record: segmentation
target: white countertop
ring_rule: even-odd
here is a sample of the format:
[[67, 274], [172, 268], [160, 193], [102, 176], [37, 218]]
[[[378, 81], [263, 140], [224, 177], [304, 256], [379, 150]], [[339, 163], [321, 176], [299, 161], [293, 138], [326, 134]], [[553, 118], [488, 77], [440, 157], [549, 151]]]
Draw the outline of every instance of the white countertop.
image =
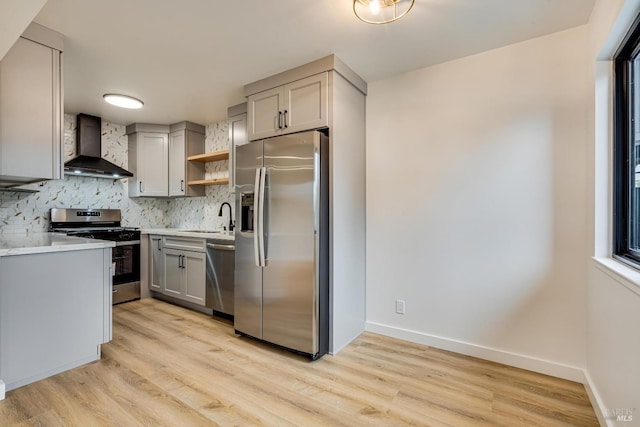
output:
[[43, 232], [41, 233], [10, 234], [0, 236], [0, 257], [4, 256], [21, 255], [43, 253], [81, 250], [107, 248], [115, 246], [115, 242], [93, 239], [67, 236], [59, 233], [49, 233]]
[[222, 240], [230, 241], [234, 241], [235, 237], [233, 232], [221, 231], [195, 230], [191, 229], [163, 228], [165, 229], [142, 229], [141, 234], [153, 235], [176, 236], [198, 238]]

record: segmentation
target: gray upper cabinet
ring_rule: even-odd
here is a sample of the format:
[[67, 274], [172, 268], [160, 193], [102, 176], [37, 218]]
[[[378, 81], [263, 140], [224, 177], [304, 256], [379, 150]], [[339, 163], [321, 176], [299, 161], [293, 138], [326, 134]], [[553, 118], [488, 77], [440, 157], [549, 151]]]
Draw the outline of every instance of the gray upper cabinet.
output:
[[203, 180], [205, 173], [204, 163], [190, 162], [186, 158], [204, 152], [205, 126], [185, 121], [170, 126], [164, 125], [138, 123], [127, 126], [126, 132], [129, 137], [129, 169], [135, 176], [129, 179], [129, 197], [163, 197], [204, 196], [206, 190], [201, 186], [189, 186], [188, 181]]
[[247, 126], [247, 102], [228, 108], [228, 121], [229, 143], [229, 191], [234, 194], [235, 191], [235, 147], [248, 143]]
[[248, 96], [248, 140], [256, 140], [273, 136], [320, 128], [328, 126], [328, 72], [323, 72]]
[[205, 127], [194, 123], [185, 121], [170, 126], [169, 143], [169, 196], [175, 197], [188, 196], [205, 196], [205, 188], [202, 186], [189, 186], [187, 182], [203, 179], [205, 175], [205, 164], [200, 162], [190, 162], [186, 160], [190, 156], [198, 155], [204, 152], [205, 144]]
[[282, 127], [282, 111], [284, 108], [284, 90], [282, 86], [253, 95], [249, 96], [248, 101], [248, 110], [251, 112], [248, 114], [249, 126], [249, 140], [256, 140], [273, 136], [281, 133]]
[[39, 25], [32, 23], [0, 62], [0, 187], [10, 187], [15, 185], [52, 179], [61, 179], [63, 175], [62, 146], [63, 113], [62, 62], [63, 35]]
[[157, 125], [134, 124], [126, 127], [129, 138], [129, 149], [128, 168], [135, 175], [128, 181], [129, 197], [168, 197], [168, 136], [169, 126]]
[[186, 130], [180, 130], [169, 133], [169, 196], [184, 196], [186, 192], [186, 184], [185, 180], [186, 170], [185, 142], [186, 138]]

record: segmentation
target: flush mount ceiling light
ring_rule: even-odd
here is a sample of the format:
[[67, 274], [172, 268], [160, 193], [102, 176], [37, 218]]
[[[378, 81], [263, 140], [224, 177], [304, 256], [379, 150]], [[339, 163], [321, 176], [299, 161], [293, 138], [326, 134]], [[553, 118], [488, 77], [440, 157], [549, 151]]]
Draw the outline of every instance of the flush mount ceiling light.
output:
[[372, 24], [384, 24], [396, 21], [407, 14], [413, 6], [415, 0], [353, 0], [353, 10], [355, 14], [361, 21]]
[[105, 101], [113, 105], [124, 108], [133, 109], [137, 109], [141, 108], [144, 104], [141, 100], [125, 95], [119, 94], [114, 94], [110, 93], [108, 94], [104, 94], [103, 97]]

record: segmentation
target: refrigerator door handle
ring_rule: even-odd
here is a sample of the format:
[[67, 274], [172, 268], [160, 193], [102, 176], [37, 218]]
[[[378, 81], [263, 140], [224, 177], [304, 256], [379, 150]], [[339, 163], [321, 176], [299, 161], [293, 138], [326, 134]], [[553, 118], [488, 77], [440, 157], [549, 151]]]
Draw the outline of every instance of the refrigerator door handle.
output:
[[260, 185], [258, 211], [258, 240], [259, 248], [260, 266], [265, 268], [266, 264], [266, 260], [264, 228], [264, 205], [267, 168], [262, 166], [260, 176]]
[[254, 258], [256, 267], [261, 267], [261, 261], [259, 253], [259, 243], [258, 239], [260, 226], [259, 207], [259, 199], [258, 194], [260, 194], [260, 182], [261, 168], [256, 168], [255, 172], [254, 195], [253, 206], [254, 204], [253, 227]]

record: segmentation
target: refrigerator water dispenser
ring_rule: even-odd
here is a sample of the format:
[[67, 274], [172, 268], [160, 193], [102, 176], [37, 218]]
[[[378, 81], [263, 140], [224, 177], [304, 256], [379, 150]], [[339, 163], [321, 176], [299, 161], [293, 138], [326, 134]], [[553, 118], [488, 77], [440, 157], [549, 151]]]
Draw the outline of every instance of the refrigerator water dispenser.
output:
[[241, 193], [241, 225], [240, 232], [254, 232], [253, 228], [254, 206], [254, 193]]

